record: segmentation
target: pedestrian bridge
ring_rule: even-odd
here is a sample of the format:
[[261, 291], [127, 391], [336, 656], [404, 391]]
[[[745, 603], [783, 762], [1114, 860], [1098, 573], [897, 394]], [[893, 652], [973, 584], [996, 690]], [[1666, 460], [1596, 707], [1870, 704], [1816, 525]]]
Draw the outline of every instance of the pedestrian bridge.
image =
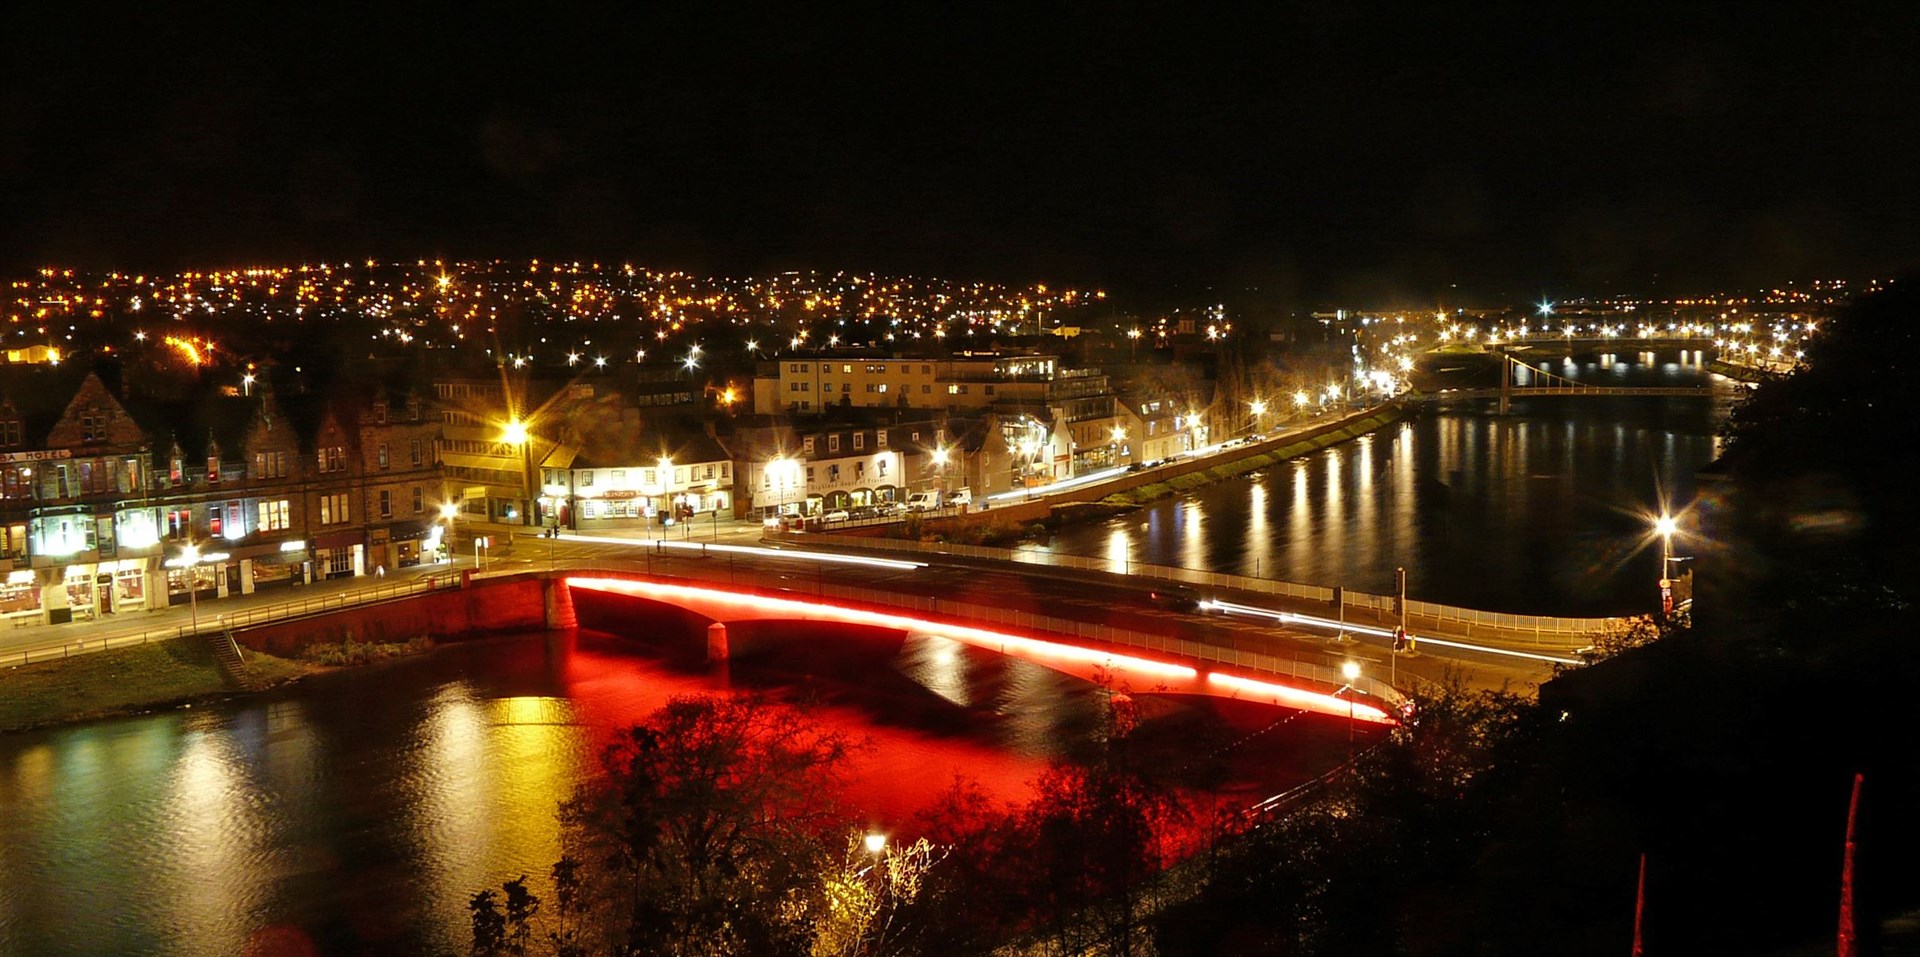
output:
[[1056, 671], [1141, 692], [1196, 694], [1253, 701], [1379, 724], [1393, 724], [1406, 699], [1388, 684], [1363, 676], [1349, 683], [1334, 664], [1243, 651], [1089, 623], [870, 589], [824, 586], [818, 594], [771, 594], [745, 586], [668, 578], [628, 570], [597, 569], [534, 574], [564, 582], [567, 607], [553, 624], [572, 621], [572, 593], [583, 590], [634, 600], [636, 612], [649, 602], [676, 607], [709, 620], [708, 657], [723, 660], [728, 654], [726, 624], [755, 621], [825, 621], [946, 638], [1038, 664]]

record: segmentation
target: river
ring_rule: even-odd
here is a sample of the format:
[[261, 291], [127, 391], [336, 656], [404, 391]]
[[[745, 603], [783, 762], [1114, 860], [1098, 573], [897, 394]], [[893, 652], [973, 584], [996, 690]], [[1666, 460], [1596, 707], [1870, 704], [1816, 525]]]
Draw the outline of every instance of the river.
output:
[[[1492, 400], [1443, 400], [1412, 418], [1356, 440], [1233, 480], [1220, 482], [1103, 522], [1067, 528], [1034, 550], [1210, 570], [1391, 594], [1398, 567], [1407, 569], [1410, 598], [1495, 611], [1568, 616], [1647, 613], [1656, 607], [1661, 549], [1649, 528], [1664, 499], [1677, 510], [1696, 498], [1695, 472], [1718, 455], [1717, 429], [1745, 387], [1704, 371], [1701, 353], [1536, 355], [1530, 361], [1556, 375], [1596, 384], [1638, 386], [1711, 386], [1712, 399], [1624, 397], [1518, 399], [1507, 416], [1497, 415]], [[1683, 554], [1690, 521], [1683, 517], [1675, 554]]]
[[[1034, 665], [932, 637], [912, 637], [882, 655], [850, 656], [825, 676], [799, 672], [806, 662], [771, 654], [722, 675], [663, 656], [646, 644], [586, 631], [574, 641], [539, 635], [455, 644], [416, 659], [325, 675], [259, 698], [0, 737], [0, 954], [466, 953], [468, 896], [525, 872], [538, 894], [560, 849], [556, 806], [591, 774], [606, 738], [681, 694], [749, 690], [813, 705], [817, 719], [862, 742], [839, 796], [853, 827], [910, 830], [910, 818], [963, 774], [1001, 801], [1021, 802], [1048, 761], [1088, 745], [1101, 723], [1103, 690]], [[1178, 764], [1212, 743], [1230, 747], [1226, 782], [1207, 791], [1223, 806], [1243, 807], [1338, 762], [1346, 735], [1340, 722], [1209, 700], [1156, 702], [1142, 734], [1143, 752]], [[1278, 721], [1293, 721], [1288, 734], [1254, 734]]]
[[[726, 678], [677, 664], [634, 642], [588, 631], [572, 642], [537, 636], [457, 644], [414, 660], [324, 676], [261, 698], [0, 737], [0, 954], [236, 954], [309, 944], [318, 953], [460, 953], [466, 951], [468, 896], [524, 872], [538, 891], [560, 847], [555, 807], [591, 774], [603, 740], [680, 694], [751, 688], [785, 699], [818, 701], [819, 718], [866, 742], [840, 796], [852, 820], [887, 830], [904, 824], [961, 773], [1003, 801], [1021, 801], [1047, 761], [1087, 746], [1100, 723], [1102, 690], [1023, 662], [924, 636], [822, 675], [817, 659], [738, 662]], [[1693, 472], [1716, 455], [1715, 431], [1738, 391], [1719, 379], [1713, 399], [1536, 399], [1496, 417], [1485, 402], [1446, 403], [1361, 440], [1054, 537], [1048, 550], [1206, 568], [1387, 592], [1404, 565], [1413, 597], [1498, 610], [1583, 615], [1649, 610], [1660, 557], [1647, 525], [1663, 494], [1682, 504], [1694, 496]], [[1285, 717], [1217, 702], [1160, 701], [1144, 734], [1166, 764], [1225, 748], [1224, 804], [1243, 805], [1338, 762], [1347, 743], [1342, 724], [1308, 716], [1282, 734], [1255, 734]], [[1547, 359], [1553, 372], [1591, 381], [1707, 383], [1696, 355]]]

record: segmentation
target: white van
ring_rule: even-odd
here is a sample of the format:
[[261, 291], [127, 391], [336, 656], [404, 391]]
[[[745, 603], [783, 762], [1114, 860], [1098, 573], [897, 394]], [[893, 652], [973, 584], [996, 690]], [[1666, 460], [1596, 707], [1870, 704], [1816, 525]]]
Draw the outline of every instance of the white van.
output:
[[906, 502], [906, 509], [910, 512], [917, 512], [940, 508], [940, 493], [936, 491], [911, 492]]
[[949, 493], [946, 497], [945, 505], [954, 506], [972, 503], [971, 493], [969, 488], [962, 488]]

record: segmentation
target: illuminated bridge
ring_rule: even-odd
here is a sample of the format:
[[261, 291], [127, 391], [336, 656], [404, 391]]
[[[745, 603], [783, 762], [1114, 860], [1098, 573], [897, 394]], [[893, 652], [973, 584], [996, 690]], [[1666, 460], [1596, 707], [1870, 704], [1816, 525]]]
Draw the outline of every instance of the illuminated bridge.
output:
[[[1063, 673], [1141, 692], [1206, 695], [1246, 700], [1387, 725], [1407, 699], [1391, 685], [1367, 674], [1347, 679], [1336, 660], [1321, 656], [1275, 654], [954, 600], [818, 582], [804, 592], [657, 574], [627, 563], [483, 577], [473, 583], [477, 587], [538, 577], [548, 594], [550, 626], [573, 624], [576, 605], [598, 608], [596, 616], [645, 622], [649, 610], [668, 605], [706, 620], [708, 659], [724, 660], [730, 656], [729, 624], [773, 621], [834, 622], [913, 635], [937, 636], [1028, 661]], [[836, 555], [840, 559], [920, 568], [919, 563]]]
[[[1516, 398], [1551, 397], [1653, 397], [1712, 398], [1711, 387], [1649, 387], [1603, 386], [1576, 381], [1524, 363], [1510, 355], [1502, 354], [1505, 363], [1499, 388], [1452, 390], [1440, 393], [1438, 397], [1461, 398], [1498, 398], [1500, 413], [1509, 412], [1511, 401]], [[1529, 374], [1528, 384], [1522, 385], [1515, 382], [1520, 369]]]

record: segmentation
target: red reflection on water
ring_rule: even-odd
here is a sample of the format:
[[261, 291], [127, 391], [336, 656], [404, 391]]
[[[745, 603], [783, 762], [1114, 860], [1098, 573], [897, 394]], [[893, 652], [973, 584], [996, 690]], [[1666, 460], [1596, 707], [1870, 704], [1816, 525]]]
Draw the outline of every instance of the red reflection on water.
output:
[[[885, 827], [906, 821], [949, 789], [956, 775], [972, 779], [990, 798], [1021, 804], [1033, 795], [1032, 783], [1046, 766], [1045, 759], [1013, 753], [976, 742], [944, 737], [908, 728], [875, 724], [854, 709], [831, 705], [809, 706], [810, 717], [851, 740], [865, 743], [846, 764], [842, 792], [837, 796], [851, 817], [866, 816], [868, 826]], [[677, 695], [734, 693], [717, 674], [693, 675], [672, 672], [647, 659], [577, 647], [567, 657], [564, 678], [577, 715], [598, 740], [605, 740], [618, 730], [643, 722]]]

